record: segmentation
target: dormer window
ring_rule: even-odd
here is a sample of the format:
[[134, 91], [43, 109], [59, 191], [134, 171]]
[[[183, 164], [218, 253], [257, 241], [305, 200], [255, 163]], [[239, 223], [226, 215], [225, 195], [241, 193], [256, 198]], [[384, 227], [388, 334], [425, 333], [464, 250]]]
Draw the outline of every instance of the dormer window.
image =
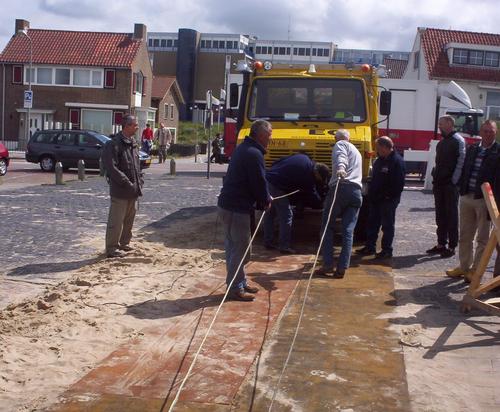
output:
[[[499, 68], [500, 52], [500, 48], [495, 46], [486, 46], [458, 44], [449, 44], [447, 50], [448, 56], [454, 65], [466, 65], [483, 67], [488, 68]], [[456, 47], [461, 46], [463, 47]]]

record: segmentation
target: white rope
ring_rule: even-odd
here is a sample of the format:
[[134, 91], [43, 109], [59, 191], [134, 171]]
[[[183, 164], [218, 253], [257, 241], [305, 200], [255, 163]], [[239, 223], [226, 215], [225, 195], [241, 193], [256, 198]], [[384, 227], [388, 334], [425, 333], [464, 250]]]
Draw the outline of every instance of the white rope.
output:
[[[254, 240], [262, 221], [266, 211], [264, 211], [261, 216], [254, 232], [242, 258], [234, 275], [230, 283], [227, 287], [226, 291], [220, 304], [219, 305], [215, 314], [194, 357], [190, 366], [185, 376], [180, 385], [176, 395], [169, 409], [169, 412], [173, 411], [173, 409], [177, 402], [179, 398], [181, 392], [190, 374], [193, 369], [198, 357], [205, 342], [225, 301], [233, 283], [243, 263]], [[292, 192], [278, 197], [273, 198], [272, 201], [286, 197], [299, 192], [299, 189]]]
[[273, 395], [268, 411], [271, 411], [283, 376], [286, 368], [290, 359], [300, 327], [306, 303], [311, 282], [316, 266], [322, 246], [326, 232], [328, 228], [336, 198], [339, 183], [340, 179], [337, 179], [337, 181], [334, 192], [333, 200], [329, 210], [328, 217], [326, 224], [321, 237], [319, 245], [311, 271], [308, 279], [307, 286], [305, 292], [299, 317], [293, 339], [292, 340], [287, 357], [274, 390]]

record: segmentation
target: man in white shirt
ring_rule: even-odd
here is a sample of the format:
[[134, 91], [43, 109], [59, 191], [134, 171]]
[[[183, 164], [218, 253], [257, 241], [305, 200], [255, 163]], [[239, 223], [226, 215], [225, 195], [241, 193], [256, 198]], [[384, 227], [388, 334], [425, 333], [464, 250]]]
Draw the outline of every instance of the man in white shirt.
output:
[[[362, 201], [362, 160], [361, 155], [354, 145], [349, 142], [350, 136], [348, 130], [340, 129], [335, 134], [336, 143], [332, 153], [332, 177], [329, 183], [329, 191], [324, 205], [321, 234], [326, 230], [322, 247], [323, 267], [318, 270], [316, 274], [337, 278], [343, 278], [346, 270], [349, 266], [352, 249], [353, 235]], [[333, 263], [333, 253], [334, 223], [337, 218], [341, 218], [342, 226], [342, 243], [341, 252], [335, 270]], [[328, 217], [337, 184], [338, 184], [337, 194], [329, 222]]]

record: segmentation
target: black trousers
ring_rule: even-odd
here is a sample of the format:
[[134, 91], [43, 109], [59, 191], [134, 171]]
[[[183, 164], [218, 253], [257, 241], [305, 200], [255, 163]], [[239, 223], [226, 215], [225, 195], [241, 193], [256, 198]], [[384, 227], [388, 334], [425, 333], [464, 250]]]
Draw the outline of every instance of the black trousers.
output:
[[458, 203], [459, 195], [457, 186], [452, 184], [436, 186], [433, 187], [433, 191], [435, 202], [435, 210], [437, 230], [436, 230], [438, 245], [448, 246], [451, 250], [457, 247], [458, 241], [458, 233], [459, 229], [458, 224]]

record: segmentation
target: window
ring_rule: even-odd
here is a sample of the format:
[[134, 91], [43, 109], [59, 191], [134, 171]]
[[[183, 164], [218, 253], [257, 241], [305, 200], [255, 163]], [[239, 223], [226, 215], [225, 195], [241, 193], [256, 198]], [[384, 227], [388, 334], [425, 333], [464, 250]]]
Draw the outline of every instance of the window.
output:
[[69, 112], [69, 116], [70, 122], [74, 125], [79, 125], [79, 121], [80, 113], [79, 109], [70, 109]]
[[312, 56], [316, 56], [317, 54], [317, 50], [318, 49], [314, 48], [312, 50]]
[[279, 50], [279, 55], [285, 55], [286, 48], [284, 47], [280, 47]]
[[323, 53], [324, 57], [329, 57], [330, 53], [329, 54], [330, 50], [328, 49], [323, 49]]
[[205, 47], [205, 40], [201, 40], [200, 45], [200, 47], [204, 49]]
[[469, 64], [474, 65], [483, 65], [483, 61], [484, 53], [485, 52], [481, 51], [470, 50], [469, 53]]
[[167, 47], [172, 47], [173, 42], [172, 39], [167, 39]]
[[73, 83], [74, 85], [83, 86], [88, 86], [90, 83], [90, 70], [76, 69], [73, 72]]
[[54, 144], [65, 145], [74, 145], [75, 141], [75, 136], [73, 133], [69, 132], [63, 132], [65, 133], [60, 133], [55, 140]]
[[323, 50], [322, 48], [318, 48], [317, 51], [317, 56], [322, 57], [323, 55]]
[[153, 39], [150, 38], [148, 41], [148, 43], [149, 47], [153, 47]]
[[296, 55], [298, 55], [298, 49], [296, 48], [293, 49], [293, 54]]
[[168, 118], [169, 105], [165, 103], [164, 105], [163, 118], [166, 119]]
[[305, 51], [306, 52], [306, 56], [310, 56], [310, 50], [311, 52], [310, 48], [306, 48]]
[[81, 129], [93, 130], [106, 135], [113, 133], [112, 121], [113, 121], [113, 110], [101, 110], [85, 109], [81, 109]]
[[25, 67], [25, 83], [28, 83], [31, 79], [31, 83], [35, 83], [35, 75], [36, 69], [34, 68], [31, 69], [31, 74], [29, 68], [30, 67]]
[[166, 39], [161, 39], [160, 43], [161, 47], [166, 47]]
[[159, 39], [154, 39], [153, 42], [153, 47], [159, 47], [160, 43], [159, 45]]
[[208, 49], [212, 48], [212, 42], [211, 40], [207, 40], [206, 43], [206, 48]]
[[12, 71], [13, 71], [12, 76], [12, 83], [19, 84], [23, 83], [22, 82], [23, 75], [23, 67], [21, 66], [13, 66]]
[[499, 65], [499, 58], [500, 54], [499, 53], [491, 52], [486, 52], [485, 55], [485, 63], [484, 61], [485, 66], [496, 67], [500, 66]]
[[175, 112], [174, 106], [172, 103], [170, 106], [170, 119], [174, 120], [172, 119], [174, 119], [174, 110]]
[[224, 41], [219, 41], [219, 48], [221, 49], [225, 49], [226, 47], [226, 42]]
[[418, 51], [417, 50], [414, 54], [414, 69], [418, 69], [419, 65], [420, 52]]
[[40, 84], [52, 84], [52, 68], [37, 68], [37, 83]]
[[33, 138], [34, 142], [39, 143], [52, 143], [55, 139], [57, 135], [57, 132], [40, 132]]
[[453, 63], [456, 64], [467, 64], [468, 60], [468, 51], [463, 49], [454, 49], [453, 52]]
[[233, 49], [238, 49], [238, 41], [233, 41]]
[[92, 86], [100, 86], [102, 83], [102, 72], [100, 71], [92, 70], [91, 73], [92, 82]]
[[287, 47], [286, 50], [286, 55], [290, 55], [290, 49], [291, 51], [290, 47]]
[[134, 73], [134, 92], [140, 94], [144, 93], [143, 92], [144, 77], [141, 71], [137, 73]]
[[94, 137], [83, 133], [79, 133], [81, 134], [77, 134], [77, 143], [79, 146], [88, 147], [96, 147], [97, 144], [101, 144]]
[[111, 69], [105, 69], [104, 74], [105, 80], [104, 87], [107, 88], [114, 88], [115, 86], [115, 70]]
[[262, 47], [260, 46], [256, 46], [256, 54], [261, 54], [262, 52]]
[[56, 68], [55, 71], [55, 84], [62, 85], [69, 85], [70, 83], [70, 69], [64, 69]]
[[173, 42], [173, 46], [176, 47], [178, 46], [178, 41], [176, 38]]

